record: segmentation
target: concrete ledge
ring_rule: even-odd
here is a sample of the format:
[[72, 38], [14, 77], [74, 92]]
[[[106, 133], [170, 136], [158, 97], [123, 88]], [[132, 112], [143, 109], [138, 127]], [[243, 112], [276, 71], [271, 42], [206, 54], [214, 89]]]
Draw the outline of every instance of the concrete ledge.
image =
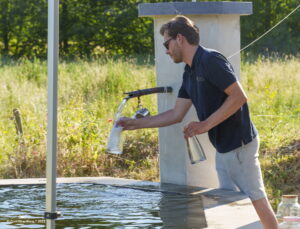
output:
[[[210, 189], [197, 187], [168, 184], [161, 184], [157, 182], [142, 181], [129, 179], [106, 177], [73, 177], [69, 178], [57, 178], [57, 183], [89, 183], [103, 185], [109, 185], [124, 188], [130, 188], [148, 191], [155, 191], [181, 195], [187, 197], [187, 203], [190, 196], [201, 196], [206, 221], [208, 226], [207, 228], [214, 229], [231, 229], [235, 228], [242, 229], [262, 229], [262, 227], [250, 200], [244, 195], [242, 193], [217, 189]], [[0, 179], [0, 190], [1, 186], [46, 184], [46, 178], [35, 178], [33, 179]], [[184, 203], [181, 201], [179, 205]]]
[[230, 14], [247, 15], [252, 14], [252, 2], [167, 2], [165, 3], [143, 3], [138, 5], [139, 16], [147, 16], [170, 15], [176, 15], [180, 14], [185, 15], [191, 15], [224, 14]]

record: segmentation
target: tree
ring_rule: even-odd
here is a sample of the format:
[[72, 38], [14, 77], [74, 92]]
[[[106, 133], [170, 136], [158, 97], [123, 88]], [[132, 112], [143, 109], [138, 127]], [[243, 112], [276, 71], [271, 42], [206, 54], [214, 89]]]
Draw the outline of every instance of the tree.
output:
[[[136, 54], [153, 53], [154, 42], [153, 41], [153, 22], [151, 17], [138, 17], [138, 12], [137, 8], [139, 3], [160, 2], [168, 2], [168, 0], [119, 0], [115, 1], [107, 0], [60, 0], [60, 39], [59, 41], [61, 57], [89, 57], [100, 53], [119, 54], [125, 55]], [[0, 0], [0, 12], [0, 55], [8, 56], [16, 58], [25, 57], [33, 57], [46, 58], [47, 50], [47, 0], [32, 0], [28, 1], [12, 0]], [[253, 4], [253, 14], [245, 17], [241, 17], [241, 35], [242, 47], [254, 40], [273, 26], [295, 8], [298, 4], [298, 0], [252, 0]], [[277, 52], [285, 54], [297, 54], [299, 51], [300, 35], [300, 29], [299, 10], [273, 30], [266, 36], [247, 49], [246, 52], [260, 53]]]
[[[253, 4], [253, 13], [252, 15], [241, 18], [242, 38], [241, 36], [242, 46], [244, 46], [257, 38], [281, 20], [289, 13], [299, 5], [298, 0], [269, 0], [265, 1], [259, 0], [252, 0]], [[300, 51], [299, 49], [300, 37], [300, 31], [299, 8], [298, 10], [264, 37], [249, 48], [245, 52], [260, 53], [270, 53], [275, 52], [285, 54], [296, 54]]]

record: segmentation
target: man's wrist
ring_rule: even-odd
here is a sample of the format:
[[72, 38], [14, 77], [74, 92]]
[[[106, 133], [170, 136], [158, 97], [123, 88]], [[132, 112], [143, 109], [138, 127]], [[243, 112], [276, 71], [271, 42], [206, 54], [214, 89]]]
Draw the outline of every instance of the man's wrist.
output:
[[203, 121], [203, 124], [206, 130], [208, 131], [214, 127], [213, 124], [210, 119], [207, 119]]

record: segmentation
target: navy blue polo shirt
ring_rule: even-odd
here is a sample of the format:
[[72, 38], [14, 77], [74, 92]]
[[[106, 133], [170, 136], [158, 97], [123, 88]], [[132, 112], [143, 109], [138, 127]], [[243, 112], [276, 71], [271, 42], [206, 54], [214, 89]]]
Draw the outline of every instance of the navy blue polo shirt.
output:
[[[205, 120], [223, 104], [227, 97], [227, 96], [224, 90], [233, 83], [237, 81], [237, 78], [231, 65], [223, 55], [216, 51], [199, 46], [193, 58], [192, 66], [186, 65], [184, 71], [182, 84], [178, 94], [179, 98], [191, 99], [192, 102], [196, 109], [198, 118], [201, 121]], [[239, 110], [221, 123], [209, 130], [208, 134], [211, 142], [219, 153], [225, 153], [240, 147], [242, 143], [247, 144], [257, 135], [257, 131], [250, 119], [248, 105], [246, 102]]]

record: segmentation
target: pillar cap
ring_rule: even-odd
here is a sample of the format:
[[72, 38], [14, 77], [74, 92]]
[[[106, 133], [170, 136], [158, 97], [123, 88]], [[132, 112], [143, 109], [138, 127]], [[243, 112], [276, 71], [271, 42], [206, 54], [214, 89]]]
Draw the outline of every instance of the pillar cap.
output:
[[177, 14], [186, 15], [209, 15], [224, 14], [228, 14], [247, 15], [252, 14], [252, 2], [231, 2], [225, 1], [227, 2], [175, 2], [153, 3], [142, 3], [138, 5], [139, 16], [148, 16], [171, 15], [179, 15]]

